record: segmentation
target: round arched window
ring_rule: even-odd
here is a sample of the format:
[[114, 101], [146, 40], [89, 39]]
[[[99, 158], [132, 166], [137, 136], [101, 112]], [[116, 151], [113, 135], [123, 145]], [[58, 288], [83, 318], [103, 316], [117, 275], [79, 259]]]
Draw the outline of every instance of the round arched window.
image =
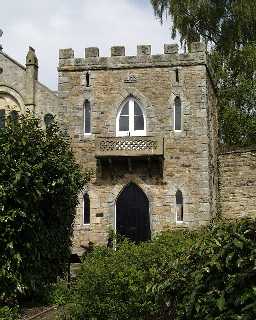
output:
[[146, 134], [146, 121], [144, 113], [142, 108], [136, 100], [132, 97], [128, 99], [123, 103], [117, 116], [116, 123], [116, 132], [117, 136], [145, 136]]

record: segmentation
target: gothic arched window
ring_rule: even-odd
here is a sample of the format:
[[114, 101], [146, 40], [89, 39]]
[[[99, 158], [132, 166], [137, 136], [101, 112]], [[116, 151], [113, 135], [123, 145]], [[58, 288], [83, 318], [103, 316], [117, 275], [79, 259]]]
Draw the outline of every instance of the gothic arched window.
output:
[[86, 224], [90, 224], [90, 199], [88, 193], [85, 193], [83, 196], [83, 223]]
[[146, 134], [146, 121], [144, 112], [142, 108], [139, 104], [133, 97], [129, 97], [122, 105], [119, 112], [118, 113], [116, 121], [116, 132], [117, 136], [145, 136]]
[[84, 116], [84, 134], [91, 134], [91, 106], [89, 101], [87, 99], [84, 104], [83, 114]]
[[174, 108], [174, 130], [177, 131], [181, 131], [182, 129], [182, 110], [181, 101], [180, 97], [177, 96], [175, 99]]
[[183, 196], [181, 191], [179, 190], [177, 190], [176, 195], [176, 221], [179, 222], [183, 222]]

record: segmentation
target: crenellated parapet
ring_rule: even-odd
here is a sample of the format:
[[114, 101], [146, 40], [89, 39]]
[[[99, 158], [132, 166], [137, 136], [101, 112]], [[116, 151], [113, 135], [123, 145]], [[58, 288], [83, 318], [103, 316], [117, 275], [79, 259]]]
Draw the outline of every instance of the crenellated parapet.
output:
[[99, 50], [97, 47], [93, 47], [85, 48], [85, 53], [83, 58], [75, 57], [74, 50], [71, 48], [59, 50], [59, 70], [82, 70], [126, 68], [133, 68], [158, 67], [181, 65], [188, 65], [207, 64], [206, 48], [204, 43], [196, 42], [191, 44], [191, 52], [184, 54], [179, 53], [177, 44], [165, 44], [163, 50], [163, 54], [151, 55], [151, 45], [137, 45], [137, 56], [125, 56], [125, 46], [115, 46], [111, 47], [111, 57], [100, 57]]

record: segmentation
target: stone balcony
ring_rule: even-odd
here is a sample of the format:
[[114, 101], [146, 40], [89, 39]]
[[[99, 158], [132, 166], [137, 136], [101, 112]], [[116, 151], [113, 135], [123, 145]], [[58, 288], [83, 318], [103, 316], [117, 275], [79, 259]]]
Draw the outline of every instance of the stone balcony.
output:
[[128, 136], [126, 137], [101, 137], [96, 139], [96, 150], [95, 157], [98, 158], [131, 157], [149, 157], [164, 156], [164, 138], [155, 136]]

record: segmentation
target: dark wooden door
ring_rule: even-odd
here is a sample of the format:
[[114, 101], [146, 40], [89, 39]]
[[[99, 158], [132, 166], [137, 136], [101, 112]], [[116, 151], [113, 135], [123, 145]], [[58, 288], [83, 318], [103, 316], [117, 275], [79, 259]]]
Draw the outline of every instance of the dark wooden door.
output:
[[148, 241], [151, 237], [150, 227], [149, 210], [149, 202], [145, 194], [136, 184], [131, 183], [126, 186], [119, 196], [116, 203], [116, 227], [118, 234], [124, 236], [137, 243], [143, 241]]

